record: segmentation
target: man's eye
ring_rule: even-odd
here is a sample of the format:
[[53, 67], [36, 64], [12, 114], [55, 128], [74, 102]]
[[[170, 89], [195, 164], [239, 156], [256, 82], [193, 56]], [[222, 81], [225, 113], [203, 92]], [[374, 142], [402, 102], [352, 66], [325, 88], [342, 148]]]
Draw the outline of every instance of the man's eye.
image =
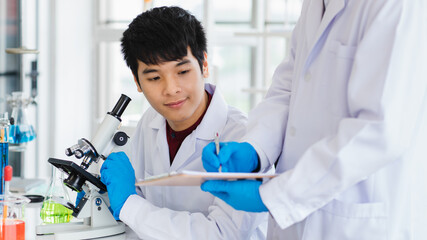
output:
[[157, 77], [150, 78], [147, 80], [152, 81], [158, 80], [161, 78], [157, 76]]
[[185, 71], [180, 71], [179, 74], [185, 74], [189, 72], [191, 70], [183, 70]]

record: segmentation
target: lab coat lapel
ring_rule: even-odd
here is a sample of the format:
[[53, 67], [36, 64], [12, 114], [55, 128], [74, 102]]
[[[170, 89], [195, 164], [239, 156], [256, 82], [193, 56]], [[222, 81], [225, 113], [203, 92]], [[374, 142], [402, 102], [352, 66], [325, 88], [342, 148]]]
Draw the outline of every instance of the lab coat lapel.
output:
[[170, 171], [178, 171], [184, 166], [186, 162], [192, 159], [191, 157], [196, 151], [196, 139], [194, 135], [197, 130], [197, 128], [194, 132], [187, 136], [181, 145], [170, 168]]
[[169, 170], [170, 165], [169, 156], [169, 150], [166, 137], [166, 119], [162, 116], [159, 113], [152, 121], [149, 126], [153, 129], [152, 130], [156, 132], [154, 141], [156, 144], [156, 148], [154, 152], [158, 152], [152, 156], [158, 156], [149, 160], [151, 161], [159, 161], [162, 168], [162, 172], [168, 172]]
[[308, 4], [308, 11], [309, 16], [306, 21], [307, 21], [306, 28], [307, 39], [312, 40], [316, 40], [315, 37], [320, 24], [322, 19], [323, 11], [323, 0], [311, 0]]
[[205, 140], [209, 142], [213, 141], [216, 133], [219, 133], [221, 142], [221, 134], [226, 124], [228, 117], [228, 106], [219, 90], [215, 90], [216, 86], [207, 83], [206, 87], [207, 91], [213, 94], [212, 100], [203, 120], [200, 125], [198, 130], [197, 137], [198, 139]]
[[310, 53], [314, 49], [320, 38], [325, 34], [328, 27], [335, 17], [345, 6], [347, 0], [330, 0], [328, 7], [325, 10], [322, 17], [319, 18], [319, 13], [321, 9], [323, 13], [323, 0], [312, 0], [310, 3], [308, 12], [312, 17], [308, 17], [307, 24], [306, 33], [309, 40], [309, 45]]
[[331, 0], [328, 6], [325, 10], [322, 20], [318, 29], [315, 39], [318, 40], [325, 31], [331, 22], [340, 11], [344, 8], [346, 3], [345, 0]]

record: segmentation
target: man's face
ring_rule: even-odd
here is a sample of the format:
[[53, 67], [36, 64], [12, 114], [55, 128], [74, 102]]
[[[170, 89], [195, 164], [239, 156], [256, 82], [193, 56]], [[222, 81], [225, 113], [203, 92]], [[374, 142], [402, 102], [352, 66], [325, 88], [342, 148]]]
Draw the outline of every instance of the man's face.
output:
[[138, 75], [140, 87], [136, 81], [139, 92], [143, 92], [146, 98], [154, 109], [163, 116], [164, 116], [173, 130], [180, 131], [192, 126], [205, 111], [207, 102], [207, 96], [204, 89], [204, 77], [208, 77], [208, 68], [206, 56], [203, 65], [203, 74], [197, 60], [188, 47], [186, 56], [179, 60], [175, 61], [164, 62], [157, 65], [148, 65], [138, 60]]

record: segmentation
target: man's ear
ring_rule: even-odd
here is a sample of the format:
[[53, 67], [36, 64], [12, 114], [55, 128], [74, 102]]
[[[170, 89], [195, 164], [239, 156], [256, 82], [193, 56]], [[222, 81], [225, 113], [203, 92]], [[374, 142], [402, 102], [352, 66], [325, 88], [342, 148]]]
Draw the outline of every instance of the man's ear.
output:
[[204, 54], [203, 68], [203, 72], [202, 74], [204, 78], [208, 78], [209, 76], [209, 71], [207, 58], [207, 54], [205, 51]]
[[140, 92], [142, 92], [142, 90], [138, 81], [137, 77], [134, 75], [133, 75], [135, 83], [137, 87], [137, 91]]

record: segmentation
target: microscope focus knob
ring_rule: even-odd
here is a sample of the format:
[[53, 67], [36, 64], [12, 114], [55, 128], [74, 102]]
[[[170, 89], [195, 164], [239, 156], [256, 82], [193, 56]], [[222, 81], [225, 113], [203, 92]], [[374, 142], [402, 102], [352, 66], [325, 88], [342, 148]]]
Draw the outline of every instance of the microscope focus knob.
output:
[[127, 143], [129, 136], [124, 132], [120, 131], [116, 133], [115, 134], [113, 138], [114, 143], [118, 146], [123, 146]]

